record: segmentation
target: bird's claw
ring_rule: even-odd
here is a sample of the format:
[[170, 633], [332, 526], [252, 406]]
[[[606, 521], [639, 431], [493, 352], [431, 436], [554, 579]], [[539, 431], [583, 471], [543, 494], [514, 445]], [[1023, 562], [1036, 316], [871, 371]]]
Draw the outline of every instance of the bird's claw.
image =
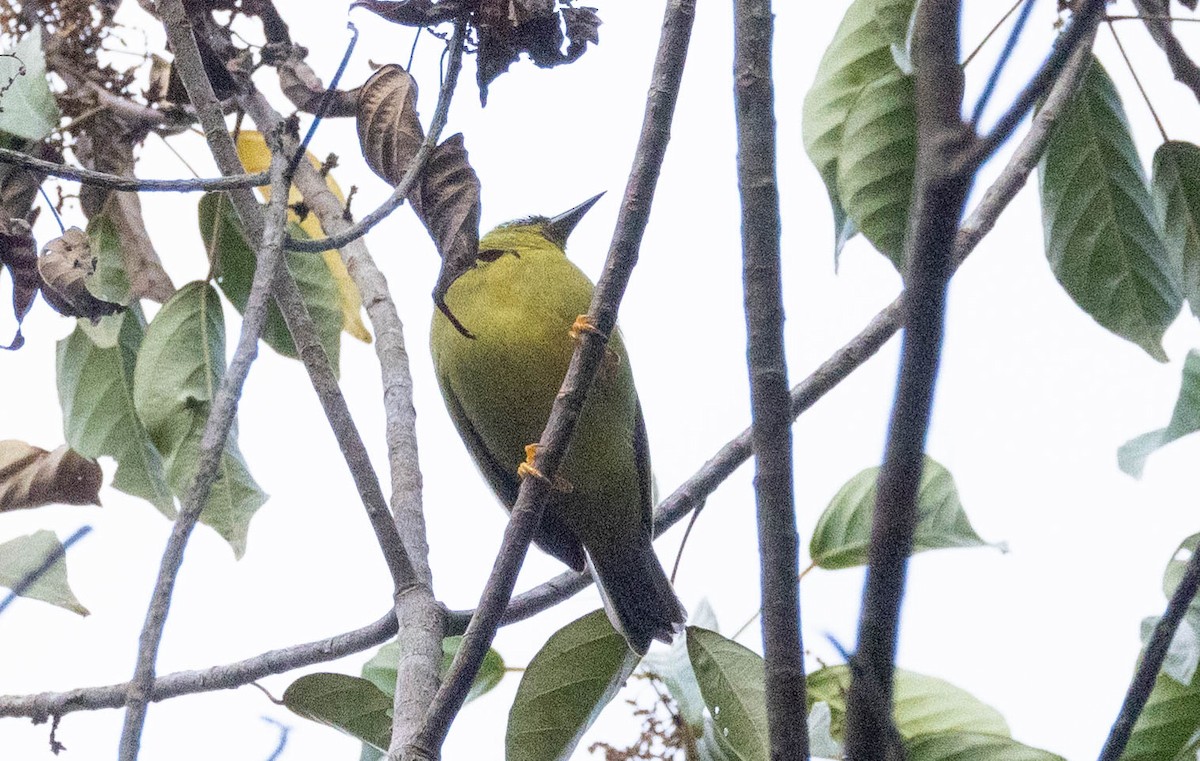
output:
[[587, 314], [582, 314], [576, 318], [567, 334], [574, 340], [579, 340], [584, 332], [602, 336], [603, 334], [593, 323]]
[[525, 446], [526, 460], [520, 463], [517, 468], [517, 473], [519, 478], [533, 477], [548, 484], [552, 490], [564, 493], [569, 493], [573, 491], [573, 485], [564, 478], [556, 476], [552, 481], [533, 465], [540, 444], [529, 444]]

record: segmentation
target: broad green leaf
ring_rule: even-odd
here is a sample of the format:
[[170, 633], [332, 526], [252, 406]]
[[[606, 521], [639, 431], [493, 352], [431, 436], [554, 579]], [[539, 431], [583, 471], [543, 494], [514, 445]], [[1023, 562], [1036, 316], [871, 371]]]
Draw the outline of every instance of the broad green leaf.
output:
[[520, 683], [509, 714], [506, 736], [506, 761], [555, 761], [569, 758], [584, 733], [623, 685], [637, 664], [639, 658], [628, 647], [623, 637], [614, 630], [603, 609], [584, 616], [555, 632], [528, 665]]
[[390, 740], [392, 717], [392, 699], [368, 680], [338, 673], [316, 673], [300, 677], [289, 686], [283, 696], [283, 704], [297, 714], [359, 739], [386, 754]]
[[[894, 676], [894, 719], [897, 730], [906, 741], [919, 736], [963, 732], [1009, 737], [1010, 732], [1002, 715], [967, 692], [935, 677], [897, 669]], [[850, 669], [845, 664], [820, 669], [809, 674], [807, 680], [807, 696], [810, 706], [821, 701], [828, 703], [831, 710], [833, 736], [840, 740], [844, 738], [846, 699], [850, 685]]]
[[[639, 670], [654, 674], [662, 680], [677, 705], [680, 716], [694, 731], [700, 727], [705, 717], [705, 704], [688, 653], [686, 638], [677, 638], [665, 652], [650, 652], [642, 658]], [[690, 625], [715, 632], [719, 631], [716, 616], [708, 599], [704, 597], [688, 617]]]
[[[193, 282], [178, 290], [149, 324], [134, 367], [133, 404], [152, 441], [164, 457], [167, 481], [177, 497], [184, 497], [197, 469], [201, 437], [210, 406], [225, 370], [225, 332], [219, 297], [206, 282]], [[236, 445], [236, 428], [230, 431], [213, 486], [199, 520], [217, 530], [231, 545], [237, 557], [243, 555], [249, 521], [266, 498], [248, 472]]]
[[[370, 681], [387, 695], [394, 696], [397, 677], [397, 667], [400, 653], [398, 641], [393, 640], [381, 647], [371, 659], [363, 666], [362, 677]], [[499, 653], [493, 648], [489, 648], [466, 698], [467, 703], [491, 690], [501, 681], [505, 673], [505, 664]], [[461, 643], [463, 637], [455, 635], [443, 639], [442, 644], [443, 655], [440, 665], [439, 678], [444, 678]]]
[[106, 348], [98, 347], [86, 333], [81, 320], [73, 332], [57, 344], [57, 383], [66, 440], [74, 449], [89, 457], [111, 456], [118, 462], [112, 485], [123, 492], [146, 499], [171, 519], [175, 516], [174, 501], [165, 479], [162, 457], [137, 415], [133, 398], [135, 365], [145, 329], [140, 308], [136, 307], [103, 320], [114, 320], [119, 327], [116, 344]]
[[[362, 298], [338, 250], [322, 251], [322, 256], [337, 286], [343, 317], [343, 329], [351, 336], [368, 343], [373, 339], [361, 319]], [[236, 138], [236, 148], [245, 169], [249, 174], [269, 170], [270, 152], [261, 133], [253, 130], [240, 130]], [[310, 213], [302, 219], [291, 209], [303, 201], [302, 193], [293, 185], [289, 188], [288, 207], [288, 222], [298, 224], [308, 238], [319, 238], [325, 235], [317, 216]], [[326, 185], [342, 205], [346, 207], [346, 199], [331, 172], [325, 172]], [[270, 202], [271, 193], [269, 184], [258, 187], [265, 201]], [[321, 168], [321, 162], [310, 151], [305, 156], [314, 167]]]
[[131, 299], [131, 285], [126, 271], [122, 254], [119, 233], [115, 224], [109, 217], [103, 214], [98, 214], [89, 221], [87, 230], [91, 252], [96, 260], [95, 272], [84, 283], [92, 294], [105, 301], [128, 305]]
[[[202, 238], [217, 275], [217, 284], [239, 312], [245, 311], [256, 266], [255, 250], [246, 241], [236, 214], [227, 196], [219, 193], [208, 193], [200, 200], [199, 221]], [[294, 278], [335, 372], [339, 365], [340, 337], [343, 321], [337, 285], [323, 260], [311, 254], [288, 252], [287, 265]], [[293, 358], [298, 357], [295, 345], [277, 305], [273, 301], [269, 306], [262, 337], [265, 342], [282, 355]], [[308, 237], [298, 225], [289, 225], [289, 232], [296, 237]]]
[[1053, 753], [1024, 745], [1007, 737], [975, 733], [956, 732], [950, 733], [918, 736], [905, 742], [905, 748], [908, 761], [973, 761], [980, 758], [989, 761], [1063, 761], [1061, 757]]
[[1159, 219], [1163, 226], [1164, 242], [1170, 254], [1185, 296], [1194, 315], [1200, 316], [1200, 147], [1187, 142], [1169, 141], [1163, 143], [1154, 154], [1152, 177], [1152, 193]]
[[897, 27], [895, 20], [904, 14], [904, 7], [911, 16], [913, 1], [893, 2], [889, 0], [855, 0], [849, 6], [829, 46], [821, 59], [815, 80], [804, 100], [802, 123], [803, 140], [807, 153], [825, 182], [835, 213], [836, 233], [840, 240], [849, 229], [839, 213], [841, 194], [838, 187], [838, 164], [844, 148], [844, 128], [848, 115], [866, 88], [878, 79], [900, 73], [892, 52]]
[[[841, 569], [866, 564], [879, 468], [873, 467], [862, 471], [850, 479], [833, 498], [817, 522], [810, 544], [810, 556], [815, 564], [826, 569]], [[918, 519], [914, 537], [913, 553], [942, 548], [988, 546], [973, 529], [960, 502], [952, 476], [945, 468], [931, 458], [926, 457], [917, 497]], [[1003, 545], [994, 545], [1003, 550]]]
[[59, 114], [53, 95], [49, 89], [40, 28], [35, 26], [5, 55], [0, 57], [0, 83], [12, 81], [10, 85], [0, 93], [0, 131], [36, 142], [44, 139], [58, 126]]
[[[62, 553], [62, 545], [53, 531], [41, 530], [30, 535], [22, 536], [0, 544], [0, 586], [11, 589], [23, 582], [30, 574], [36, 572], [52, 554]], [[24, 590], [21, 596], [46, 602], [84, 616], [90, 613], [80, 602], [69, 587], [65, 556], [60, 556], [37, 581]]]
[[[1192, 622], [1196, 618], [1194, 613], [1189, 612], [1180, 622], [1170, 644], [1162, 666], [1162, 672], [1181, 684], [1186, 685], [1193, 681], [1200, 658], [1200, 639]], [[1151, 616], [1142, 620], [1140, 628], [1140, 638], [1144, 650], [1150, 639], [1154, 629], [1161, 617]]]
[[740, 761], [766, 761], [769, 757], [763, 660], [757, 654], [741, 645], [714, 632], [689, 625], [686, 630], [688, 651], [703, 698], [716, 726], [717, 733], [724, 739]]
[[[1200, 544], [1200, 534], [1193, 534], [1184, 540], [1173, 554], [1165, 569], [1163, 579], [1163, 594], [1169, 599], [1174, 593], [1182, 579], [1188, 562]], [[1200, 599], [1193, 599], [1189, 605], [1188, 615], [1200, 617]]]
[[897, 70], [875, 80], [866, 86], [845, 118], [843, 142], [837, 165], [837, 188], [846, 214], [878, 250], [889, 258], [899, 271], [903, 271], [904, 248], [916, 159], [916, 121], [913, 80]]
[[1200, 429], [1200, 351], [1191, 350], [1184, 361], [1180, 392], [1167, 427], [1143, 434], [1125, 443], [1118, 451], [1118, 464], [1121, 470], [1136, 478], [1140, 478], [1149, 455], [1168, 444]]
[[1117, 90], [1099, 62], [1094, 60], [1080, 90], [1054, 129], [1038, 168], [1046, 253], [1055, 276], [1077, 305], [1110, 331], [1138, 345], [1159, 361], [1168, 360], [1160, 340], [1181, 309], [1182, 297], [1171, 258], [1158, 233], [1158, 220]]

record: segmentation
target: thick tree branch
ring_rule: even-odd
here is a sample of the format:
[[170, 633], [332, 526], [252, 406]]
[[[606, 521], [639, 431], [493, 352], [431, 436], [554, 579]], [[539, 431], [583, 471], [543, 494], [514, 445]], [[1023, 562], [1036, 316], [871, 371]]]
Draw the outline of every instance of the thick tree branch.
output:
[[1178, 627], [1200, 587], [1200, 552], [1193, 552], [1185, 567], [1184, 573], [1172, 595], [1164, 613], [1155, 626], [1125, 697], [1122, 707], [1099, 756], [1099, 761], [1119, 761], [1130, 738], [1135, 725], [1149, 698]]
[[954, 267], [954, 238], [977, 165], [961, 166], [959, 159], [973, 135], [961, 119], [963, 77], [958, 63], [959, 3], [954, 0], [925, 0], [916, 7], [914, 51], [918, 151], [909, 242], [906, 248], [906, 297], [903, 317], [905, 329], [899, 378], [883, 463], [878, 480], [868, 555], [868, 575], [863, 595], [846, 719], [846, 753], [849, 758], [890, 760], [904, 758], [891, 719], [893, 671], [907, 561], [911, 553], [916, 522], [916, 498], [923, 467], [923, 454], [941, 349], [946, 286]]
[[270, 180], [268, 172], [211, 178], [160, 180], [136, 178], [69, 166], [56, 162], [43, 160], [18, 151], [0, 148], [0, 163], [17, 165], [51, 176], [117, 191], [160, 192], [180, 192], [213, 191], [255, 187], [268, 184]]
[[764, 647], [766, 702], [770, 756], [773, 761], [808, 759], [809, 753], [805, 675], [799, 605], [799, 545], [793, 489], [790, 405], [784, 344], [779, 205], [775, 148], [776, 132], [771, 61], [773, 25], [770, 0], [734, 0], [734, 96], [738, 143], [738, 182], [741, 201], [744, 296], [748, 343], [747, 357], [750, 382], [756, 501], [761, 571], [762, 624]]
[[1134, 4], [1148, 32], [1165, 54], [1170, 68], [1175, 79], [1190, 89], [1196, 99], [1200, 102], [1200, 68], [1187, 53], [1173, 31], [1166, 0], [1134, 0]]
[[694, 17], [694, 0], [668, 0], [638, 147], [603, 272], [594, 293], [588, 316], [596, 332], [584, 332], [573, 355], [565, 378], [551, 411], [533, 466], [546, 478], [525, 478], [513, 507], [498, 557], [456, 656], [416, 738], [405, 748], [405, 759], [435, 759], [501, 621], [510, 598], [516, 577], [538, 524], [551, 483], [563, 458], [590, 386], [604, 356], [607, 339], [615, 325], [618, 308], [637, 258], [667, 144]]
[[466, 36], [466, 22], [459, 22], [449, 44], [449, 60], [436, 107], [425, 138], [418, 149], [405, 176], [386, 200], [378, 207], [353, 224], [336, 233], [325, 227], [328, 237], [310, 240], [288, 239], [286, 245], [289, 250], [308, 252], [319, 252], [340, 248], [361, 237], [403, 204], [420, 169], [426, 162], [437, 144], [447, 119], [449, 107], [461, 68], [462, 52]]

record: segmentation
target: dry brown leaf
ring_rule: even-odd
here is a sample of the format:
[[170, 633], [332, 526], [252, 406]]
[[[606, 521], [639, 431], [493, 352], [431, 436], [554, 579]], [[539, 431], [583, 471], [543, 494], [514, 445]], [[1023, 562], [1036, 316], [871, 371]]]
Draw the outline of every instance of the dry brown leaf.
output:
[[[287, 55], [273, 64], [277, 71], [282, 92], [298, 110], [315, 114], [327, 92], [326, 87], [306, 61], [307, 49], [297, 45], [293, 45], [288, 48]], [[338, 90], [329, 95], [330, 101], [325, 107], [324, 116], [328, 118], [355, 116], [360, 90]]]
[[12, 280], [12, 291], [13, 310], [17, 325], [17, 330], [10, 344], [0, 348], [12, 350], [19, 349], [25, 342], [21, 332], [21, 322], [32, 306], [41, 283], [38, 273], [38, 262], [36, 242], [32, 235], [30, 224], [23, 219], [0, 220], [0, 268], [8, 267]]
[[444, 141], [435, 149], [423, 171], [418, 185], [409, 196], [415, 212], [425, 225], [442, 258], [442, 265], [433, 294], [435, 303], [464, 335], [470, 333], [450, 313], [444, 301], [445, 294], [456, 278], [474, 265], [478, 250], [480, 211], [480, 182], [469, 162], [462, 134], [456, 134]]
[[41, 285], [43, 296], [54, 309], [64, 315], [89, 318], [94, 324], [103, 316], [113, 314], [124, 309], [122, 305], [97, 299], [86, 287], [86, 279], [95, 272], [96, 258], [91, 254], [89, 238], [85, 232], [75, 226], [65, 231], [63, 235], [47, 243], [38, 259], [37, 269], [42, 281]]
[[[594, 8], [572, 8], [552, 0], [483, 0], [473, 17], [478, 34], [477, 74], [481, 103], [486, 104], [488, 86], [524, 53], [539, 67], [547, 68], [573, 62], [585, 52], [588, 43], [597, 43], [600, 21]], [[563, 52], [564, 30], [567, 49]]]
[[389, 64], [376, 71], [359, 90], [357, 113], [357, 128], [363, 155], [371, 169], [393, 186], [399, 183], [424, 138], [424, 134], [416, 110], [417, 88], [415, 80], [399, 65]]
[[100, 505], [98, 492], [103, 480], [103, 473], [96, 461], [82, 456], [64, 444], [51, 452], [18, 440], [2, 440], [0, 444], [0, 512], [19, 509], [31, 508], [49, 504]]
[[453, 20], [467, 12], [473, 3], [463, 0], [445, 0], [435, 3], [430, 0], [360, 0], [351, 4], [350, 8], [363, 7], [394, 23], [410, 26], [426, 27]]
[[[164, 304], [176, 290], [165, 270], [146, 230], [138, 194], [130, 192], [119, 192], [86, 185], [80, 189], [80, 203], [89, 219], [100, 214], [107, 216], [114, 224], [120, 244], [123, 264], [134, 299], [147, 298]], [[79, 138], [75, 150], [82, 163], [90, 169], [134, 178], [133, 146], [116, 120], [98, 117]]]

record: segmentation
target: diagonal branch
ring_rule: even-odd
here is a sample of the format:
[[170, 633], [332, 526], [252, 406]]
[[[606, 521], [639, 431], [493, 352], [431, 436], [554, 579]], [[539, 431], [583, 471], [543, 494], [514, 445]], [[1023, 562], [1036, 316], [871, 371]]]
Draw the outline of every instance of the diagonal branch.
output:
[[780, 248], [780, 227], [775, 146], [774, 90], [771, 70], [773, 25], [770, 0], [734, 0], [734, 95], [738, 142], [737, 159], [739, 192], [741, 203], [744, 295], [747, 330], [747, 357], [750, 382], [756, 501], [761, 571], [766, 704], [771, 759], [807, 759], [809, 755], [805, 675], [799, 605], [799, 545], [793, 489], [791, 422], [783, 327], [784, 318]]
[[1134, 4], [1148, 32], [1164, 53], [1174, 78], [1192, 91], [1195, 98], [1200, 102], [1200, 68], [1187, 53], [1172, 29], [1172, 25], [1165, 0], [1134, 0]]
[[637, 258], [666, 148], [694, 17], [694, 0], [670, 0], [667, 5], [639, 142], [605, 267], [594, 293], [588, 316], [596, 332], [584, 332], [574, 353], [561, 388], [551, 410], [533, 466], [546, 478], [524, 478], [507, 526], [497, 560], [451, 666], [427, 714], [421, 731], [405, 749], [405, 759], [436, 759], [452, 722], [462, 706], [474, 677], [502, 619], [519, 570], [541, 516], [550, 485], [564, 457], [588, 391], [603, 358], [607, 339], [615, 325], [618, 308]]
[[1167, 655], [1172, 641], [1181, 621], [1200, 588], [1200, 552], [1193, 552], [1185, 567], [1184, 573], [1170, 599], [1163, 615], [1155, 626], [1125, 697], [1122, 707], [1099, 756], [1099, 761], [1117, 761], [1121, 758], [1135, 726], [1154, 688], [1158, 674]]

